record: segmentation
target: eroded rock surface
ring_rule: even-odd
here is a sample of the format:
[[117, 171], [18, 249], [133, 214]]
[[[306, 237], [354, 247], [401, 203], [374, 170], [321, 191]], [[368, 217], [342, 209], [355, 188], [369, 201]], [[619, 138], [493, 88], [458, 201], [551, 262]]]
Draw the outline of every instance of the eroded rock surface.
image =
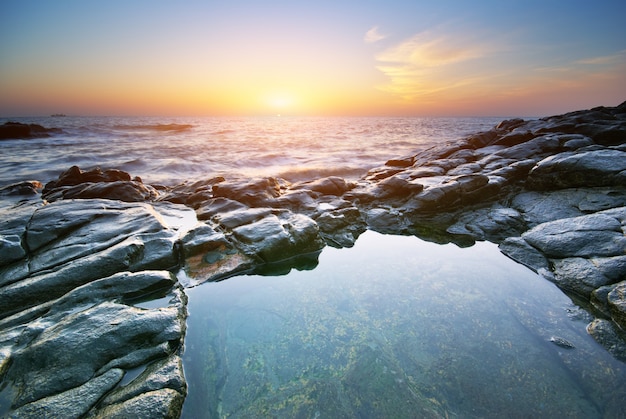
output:
[[[121, 394], [105, 406], [107, 410], [128, 404], [137, 394], [123, 390], [131, 386], [178, 394], [178, 397], [158, 398], [157, 410], [179, 412], [186, 390], [182, 369], [169, 369], [155, 374], [161, 378], [139, 376], [127, 384], [122, 380], [138, 368], [150, 369], [167, 362], [179, 365], [185, 328], [186, 297], [170, 270], [180, 264], [177, 243], [183, 230], [176, 222], [192, 211], [160, 203], [161, 213], [147, 203], [128, 204], [118, 201], [93, 199], [89, 200], [68, 200], [23, 208], [24, 216], [15, 220], [2, 219], [1, 226], [11, 233], [11, 247], [13, 257], [4, 259], [0, 267], [0, 373], [1, 385], [0, 414], [9, 417], [81, 417], [88, 414], [99, 415], [104, 407], [102, 397]], [[159, 307], [149, 309], [141, 304], [156, 298], [163, 299]]]

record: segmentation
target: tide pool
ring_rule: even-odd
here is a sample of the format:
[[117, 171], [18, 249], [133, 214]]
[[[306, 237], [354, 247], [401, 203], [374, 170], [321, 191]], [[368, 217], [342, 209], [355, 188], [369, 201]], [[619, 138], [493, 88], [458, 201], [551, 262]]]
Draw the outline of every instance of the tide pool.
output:
[[[372, 417], [615, 417], [622, 412], [626, 391], [626, 369], [585, 332], [591, 317], [551, 283], [501, 254], [495, 244], [482, 242], [468, 248], [428, 243], [415, 237], [383, 235], [368, 230], [351, 249], [324, 248], [314, 269], [303, 271], [293, 270], [284, 276], [239, 276], [189, 289], [189, 314], [184, 356], [185, 373], [189, 386], [183, 412], [183, 418], [252, 417]], [[561, 338], [575, 347], [570, 349], [553, 343], [550, 338]]]

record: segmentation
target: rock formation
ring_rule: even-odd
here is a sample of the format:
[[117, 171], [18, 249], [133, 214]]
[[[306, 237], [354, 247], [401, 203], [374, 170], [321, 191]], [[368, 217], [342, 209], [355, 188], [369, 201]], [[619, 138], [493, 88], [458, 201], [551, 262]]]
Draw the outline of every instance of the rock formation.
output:
[[244, 179], [213, 178], [171, 187], [148, 185], [120, 170], [81, 170], [74, 166], [43, 188], [42, 203], [38, 195], [42, 185], [32, 180], [0, 189], [0, 318], [0, 413], [9, 417], [56, 416], [130, 417], [135, 416], [178, 417], [186, 392], [180, 354], [185, 334], [186, 300], [183, 287], [222, 279], [244, 272], [283, 273], [293, 268], [309, 269], [317, 265], [317, 255], [324, 246], [350, 247], [366, 229], [395, 234], [411, 234], [430, 241], [468, 246], [481, 239], [498, 243], [503, 253], [554, 282], [596, 316], [587, 328], [590, 334], [618, 359], [626, 358], [626, 103], [614, 108], [603, 107], [535, 120], [508, 119], [493, 129], [393, 159], [354, 182], [335, 177], [292, 183], [276, 178]]
[[23, 139], [49, 137], [53, 133], [58, 133], [62, 131], [57, 128], [46, 128], [38, 124], [27, 124], [16, 122], [12, 122], [11, 121], [0, 125], [0, 140], [15, 139]]

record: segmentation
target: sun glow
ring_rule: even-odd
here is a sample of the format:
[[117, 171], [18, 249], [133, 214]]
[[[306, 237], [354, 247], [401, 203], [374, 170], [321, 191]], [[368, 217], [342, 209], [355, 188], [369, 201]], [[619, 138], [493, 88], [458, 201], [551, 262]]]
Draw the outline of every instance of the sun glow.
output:
[[266, 95], [263, 102], [273, 110], [276, 111], [286, 111], [293, 107], [295, 101], [294, 96], [288, 93], [280, 92], [278, 93], [273, 93]]

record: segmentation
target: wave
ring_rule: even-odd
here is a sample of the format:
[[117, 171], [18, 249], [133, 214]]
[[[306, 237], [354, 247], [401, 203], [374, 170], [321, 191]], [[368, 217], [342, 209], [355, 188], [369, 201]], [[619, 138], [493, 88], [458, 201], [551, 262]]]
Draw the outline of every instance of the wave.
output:
[[131, 124], [121, 124], [113, 126], [115, 129], [124, 130], [139, 130], [162, 131], [184, 131], [192, 129], [194, 126], [190, 124], [178, 124], [172, 123], [170, 124], [139, 124], [135, 125]]
[[237, 132], [237, 130], [233, 129], [222, 129], [213, 132], [210, 134], [217, 135], [225, 135]]

